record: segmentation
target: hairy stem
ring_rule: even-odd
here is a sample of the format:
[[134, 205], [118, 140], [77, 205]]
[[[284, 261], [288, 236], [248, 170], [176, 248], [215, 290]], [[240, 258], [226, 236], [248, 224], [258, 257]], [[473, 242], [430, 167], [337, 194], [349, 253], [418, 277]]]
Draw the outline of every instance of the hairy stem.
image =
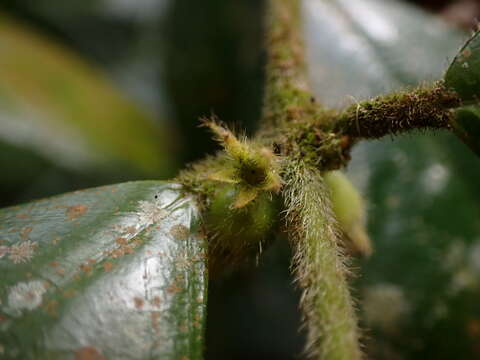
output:
[[429, 87], [420, 87], [411, 91], [406, 91], [382, 96], [350, 106], [334, 120], [334, 129], [346, 135], [365, 139], [378, 138], [388, 135], [392, 135], [416, 129], [450, 129], [453, 116], [451, 109], [461, 105], [457, 94], [445, 88], [442, 80]]
[[266, 23], [266, 47], [267, 53], [266, 76], [263, 115], [263, 125], [272, 128], [292, 120], [293, 113], [296, 107], [304, 109], [312, 106], [312, 97], [308, 85], [306, 73], [303, 42], [301, 37], [300, 0], [269, 0]]
[[328, 196], [328, 191], [318, 170], [312, 169], [297, 161], [291, 161], [286, 171], [286, 184], [284, 192], [286, 205], [289, 234], [295, 253], [293, 264], [296, 276], [296, 281], [303, 291], [301, 305], [304, 315], [304, 319], [308, 332], [307, 350], [312, 358], [328, 360], [352, 360], [361, 359], [362, 355], [359, 346], [357, 323], [353, 303], [350, 295], [346, 278], [347, 270], [345, 263], [345, 256], [340, 248], [335, 221]]
[[457, 94], [445, 87], [442, 80], [430, 85], [382, 96], [353, 105], [342, 112], [327, 109], [317, 104], [310, 90], [306, 73], [305, 53], [301, 35], [301, 21], [300, 0], [269, 0], [266, 28], [266, 45], [267, 53], [266, 80], [263, 111], [262, 128], [257, 137], [264, 144], [273, 145], [278, 153], [284, 156], [300, 159], [322, 170], [333, 170], [345, 166], [349, 160], [351, 147], [362, 139], [378, 138], [418, 129], [450, 129], [453, 116], [452, 109], [461, 105]]

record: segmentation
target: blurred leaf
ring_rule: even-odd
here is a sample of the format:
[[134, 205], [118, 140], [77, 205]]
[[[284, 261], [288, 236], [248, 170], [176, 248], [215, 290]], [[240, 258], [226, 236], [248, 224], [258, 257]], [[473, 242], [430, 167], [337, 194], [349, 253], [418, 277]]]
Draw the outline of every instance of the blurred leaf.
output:
[[479, 100], [480, 90], [480, 40], [479, 33], [476, 33], [461, 49], [450, 66], [445, 75], [445, 83], [449, 88], [453, 88], [460, 96], [465, 103], [474, 102]]
[[452, 122], [453, 131], [459, 136], [462, 141], [469, 146], [471, 150], [475, 152], [480, 157], [480, 109], [478, 105], [470, 105], [461, 107], [455, 110], [455, 118]]
[[438, 19], [418, 9], [396, 0], [379, 1], [375, 0], [304, 0], [305, 33], [307, 45], [307, 54], [310, 65], [310, 77], [315, 91], [320, 101], [329, 106], [341, 106], [407, 85], [414, 85], [425, 80], [438, 80], [463, 42], [465, 35], [454, 30]]
[[178, 185], [154, 181], [126, 183], [81, 191], [0, 210], [0, 342], [3, 359], [104, 359], [201, 358], [206, 295], [205, 254], [204, 240], [199, 234], [199, 213], [191, 197], [185, 196]]
[[[461, 49], [450, 66], [445, 75], [445, 82], [446, 86], [455, 90], [465, 104], [471, 104], [480, 101], [480, 42], [479, 33], [476, 33]], [[480, 110], [478, 105], [468, 105], [455, 110], [455, 118], [452, 124], [454, 132], [458, 136], [476, 153], [480, 156]]]
[[[363, 326], [367, 328], [367, 351], [372, 358], [385, 359], [472, 359], [480, 357], [480, 308], [477, 303], [480, 296], [480, 224], [477, 220], [480, 213], [479, 164], [474, 155], [450, 134], [429, 132], [360, 144], [354, 149], [348, 174], [362, 189], [369, 203], [369, 231], [374, 247], [374, 256], [362, 263], [361, 276], [357, 281]], [[392, 0], [304, 0], [306, 23], [306, 40], [309, 51], [309, 64], [319, 101], [337, 106], [356, 99], [374, 96], [410, 84], [417, 84], [422, 81], [440, 79], [448, 63], [464, 40], [462, 35], [417, 9]]]
[[175, 154], [171, 152], [171, 136], [165, 128], [161, 129], [148, 115], [129, 101], [113, 87], [103, 74], [82, 61], [69, 51], [9, 19], [4, 15], [0, 15], [0, 141], [32, 150], [49, 161], [79, 173], [93, 170], [106, 172], [106, 169], [123, 169], [129, 173], [155, 176], [170, 175]]

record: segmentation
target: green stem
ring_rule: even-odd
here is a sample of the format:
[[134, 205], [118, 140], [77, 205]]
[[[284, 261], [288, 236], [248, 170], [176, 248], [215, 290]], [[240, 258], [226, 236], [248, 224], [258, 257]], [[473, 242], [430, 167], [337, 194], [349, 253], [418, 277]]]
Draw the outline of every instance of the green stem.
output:
[[453, 116], [451, 109], [460, 106], [460, 101], [457, 94], [445, 88], [443, 81], [439, 81], [428, 87], [421, 87], [408, 91], [401, 92], [379, 97], [353, 105], [348, 108], [336, 118], [332, 119], [334, 131], [353, 137], [366, 139], [383, 137], [417, 129], [450, 129]]
[[346, 279], [347, 269], [345, 265], [345, 256], [340, 248], [335, 221], [328, 196], [328, 191], [318, 170], [309, 168], [302, 163], [292, 160], [286, 171], [286, 185], [284, 193], [286, 203], [289, 234], [295, 251], [294, 262], [294, 267], [298, 284], [303, 290], [301, 304], [308, 333], [307, 351], [312, 358], [328, 360], [351, 360], [362, 359], [362, 354], [359, 345], [359, 333], [353, 304]]
[[263, 126], [272, 128], [293, 120], [296, 108], [304, 110], [313, 107], [313, 99], [307, 82], [304, 49], [301, 33], [301, 27], [300, 0], [269, 0], [268, 4], [266, 24], [266, 47], [267, 53], [266, 76], [263, 115]]
[[257, 139], [267, 146], [273, 145], [277, 152], [283, 156], [300, 159], [322, 170], [334, 170], [345, 166], [350, 159], [351, 148], [361, 139], [371, 139], [419, 129], [451, 129], [453, 115], [451, 109], [460, 106], [458, 95], [445, 87], [443, 81], [439, 81], [428, 87], [422, 87], [395, 93], [354, 104], [342, 112], [325, 109], [316, 103], [308, 85], [305, 60], [305, 53], [301, 33], [301, 13], [299, 0], [269, 0], [266, 34], [267, 64], [262, 126]]

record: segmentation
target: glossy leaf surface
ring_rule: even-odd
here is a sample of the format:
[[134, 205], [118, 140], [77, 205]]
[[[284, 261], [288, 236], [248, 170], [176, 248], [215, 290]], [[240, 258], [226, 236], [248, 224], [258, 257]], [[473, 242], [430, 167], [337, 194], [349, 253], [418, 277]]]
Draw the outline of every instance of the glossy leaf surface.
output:
[[450, 66], [445, 75], [445, 85], [457, 92], [462, 100], [467, 105], [460, 108], [455, 111], [455, 118], [452, 122], [453, 129], [456, 135], [476, 153], [480, 155], [480, 108], [477, 103], [480, 99], [480, 33], [476, 33], [461, 49]]
[[[480, 213], [480, 194], [478, 186], [480, 164], [474, 154], [451, 134], [430, 132], [359, 144], [354, 150], [348, 174], [363, 191], [369, 210], [369, 232], [375, 250], [371, 259], [361, 262], [361, 276], [356, 280], [357, 292], [361, 305], [360, 317], [367, 334], [367, 352], [370, 357], [381, 359], [449, 359], [453, 358], [474, 359], [479, 358], [480, 326], [480, 241], [480, 224], [477, 220]], [[464, 42], [465, 37], [424, 13], [399, 1], [373, 0], [305, 0], [306, 34], [310, 69], [319, 101], [337, 106], [364, 98], [428, 80], [440, 79], [448, 64]]]
[[2, 359], [164, 359], [201, 359], [206, 295], [205, 249], [204, 240], [199, 234], [198, 211], [192, 199], [182, 193], [179, 185], [154, 181], [141, 181], [90, 189], [0, 210], [0, 339]]
[[304, 0], [303, 4], [305, 40], [312, 84], [320, 101], [329, 106], [341, 106], [379, 94], [427, 80], [439, 80], [467, 36], [454, 30], [441, 21], [418, 9], [396, 0], [381, 1], [377, 0]]
[[454, 89], [465, 103], [478, 101], [480, 97], [480, 33], [476, 33], [461, 49], [450, 66], [445, 75], [445, 85]]
[[480, 107], [477, 105], [470, 105], [461, 107], [455, 110], [455, 118], [452, 122], [453, 131], [461, 138], [464, 143], [468, 145], [473, 152], [480, 156]]

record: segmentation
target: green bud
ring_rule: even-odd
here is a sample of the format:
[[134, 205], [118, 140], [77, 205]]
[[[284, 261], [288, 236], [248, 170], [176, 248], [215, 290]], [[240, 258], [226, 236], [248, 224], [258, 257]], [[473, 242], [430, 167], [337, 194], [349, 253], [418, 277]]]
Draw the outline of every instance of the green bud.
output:
[[364, 203], [362, 198], [358, 191], [346, 176], [341, 171], [332, 171], [324, 174], [324, 179], [331, 192], [331, 198], [332, 206], [340, 227], [344, 235], [345, 245], [348, 249], [363, 256], [369, 256], [372, 252], [372, 248], [370, 240], [366, 231], [366, 213]]

